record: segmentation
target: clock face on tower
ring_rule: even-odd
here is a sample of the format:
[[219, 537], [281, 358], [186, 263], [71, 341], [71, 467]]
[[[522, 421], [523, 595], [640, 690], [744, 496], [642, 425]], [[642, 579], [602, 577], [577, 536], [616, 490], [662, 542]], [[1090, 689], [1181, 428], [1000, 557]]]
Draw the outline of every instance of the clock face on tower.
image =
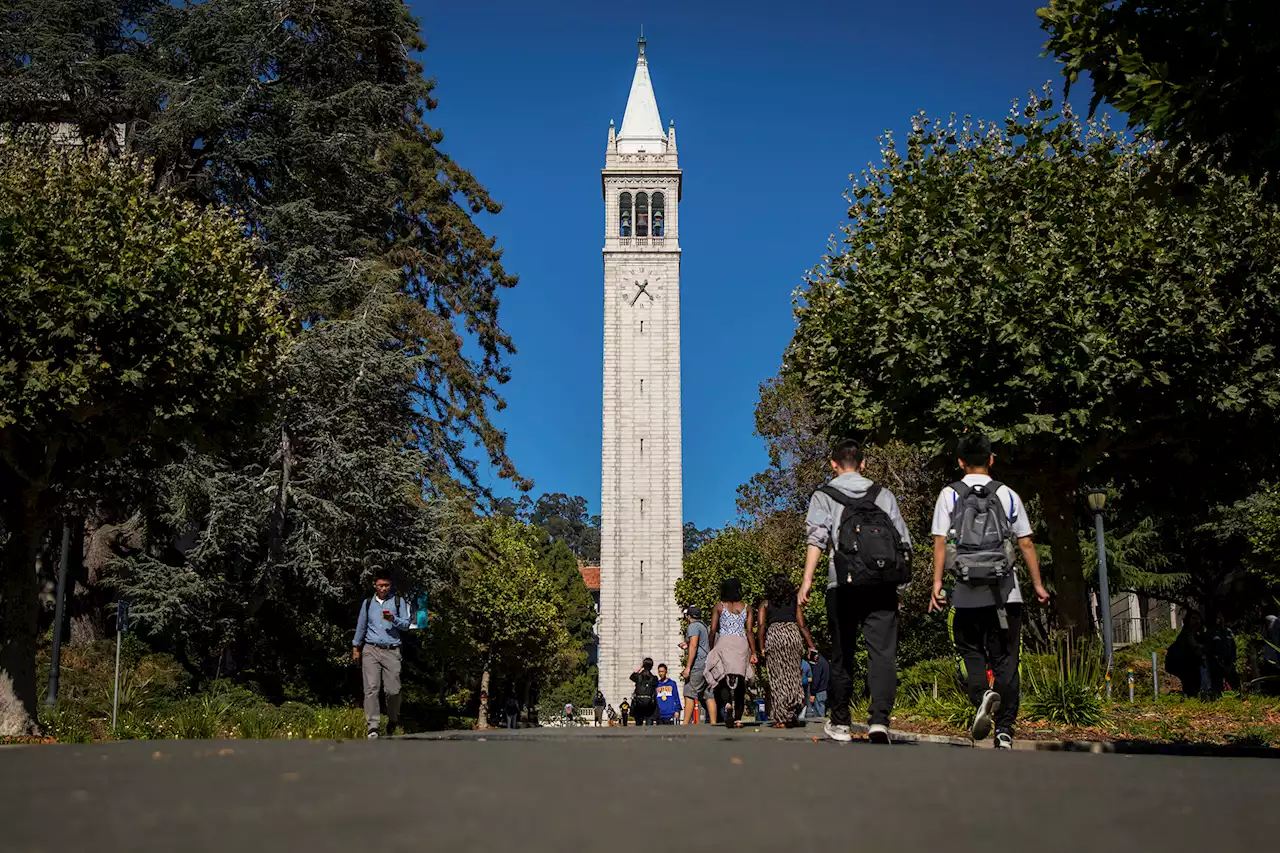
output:
[[656, 269], [638, 266], [634, 267], [625, 267], [618, 272], [616, 291], [617, 297], [627, 308], [644, 309], [657, 302], [662, 296], [663, 274]]

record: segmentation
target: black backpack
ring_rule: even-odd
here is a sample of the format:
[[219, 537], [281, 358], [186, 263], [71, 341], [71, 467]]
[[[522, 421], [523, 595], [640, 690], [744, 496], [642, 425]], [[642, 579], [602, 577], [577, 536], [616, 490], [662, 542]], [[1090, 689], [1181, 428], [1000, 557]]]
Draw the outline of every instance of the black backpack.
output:
[[651, 672], [642, 670], [636, 677], [636, 685], [634, 699], [634, 705], [645, 708], [652, 704], [656, 704], [656, 690], [659, 679]]
[[995, 586], [1014, 573], [1012, 524], [998, 498], [998, 491], [1003, 485], [993, 480], [988, 483], [971, 486], [958, 481], [951, 486], [957, 495], [947, 536], [947, 565], [959, 581], [973, 586]]
[[818, 489], [844, 507], [834, 539], [835, 550], [836, 582], [840, 586], [853, 585], [906, 584], [910, 579], [910, 570], [902, 540], [887, 513], [874, 502], [882, 488], [876, 483], [862, 497], [854, 498], [831, 486], [824, 486]]

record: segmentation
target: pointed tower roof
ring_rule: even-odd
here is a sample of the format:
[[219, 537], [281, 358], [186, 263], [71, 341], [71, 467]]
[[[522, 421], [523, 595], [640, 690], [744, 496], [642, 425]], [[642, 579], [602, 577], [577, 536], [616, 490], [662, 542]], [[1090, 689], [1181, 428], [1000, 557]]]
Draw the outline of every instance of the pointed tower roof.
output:
[[642, 34], [638, 42], [639, 53], [632, 85], [621, 128], [617, 136], [618, 151], [632, 153], [641, 151], [656, 152], [665, 151], [666, 134], [661, 121], [649, 74], [646, 55], [646, 42]]

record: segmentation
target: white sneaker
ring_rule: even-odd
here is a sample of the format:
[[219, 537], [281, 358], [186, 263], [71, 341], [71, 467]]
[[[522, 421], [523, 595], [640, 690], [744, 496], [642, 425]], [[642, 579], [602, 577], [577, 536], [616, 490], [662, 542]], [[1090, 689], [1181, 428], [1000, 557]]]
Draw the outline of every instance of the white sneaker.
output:
[[998, 749], [1013, 749], [1012, 739], [1011, 734], [1004, 732], [997, 732], [995, 739], [995, 747]]
[[824, 730], [827, 736], [833, 740], [839, 742], [851, 742], [852, 739], [848, 725], [834, 725], [828, 720], [824, 726]]
[[367, 734], [367, 739], [378, 739], [379, 735], [377, 730], [370, 730]]
[[1001, 702], [999, 694], [989, 689], [984, 695], [979, 707], [971, 732], [973, 740], [977, 741], [984, 740], [991, 732], [994, 714], [999, 710]]
[[872, 724], [869, 728], [869, 739], [871, 743], [890, 745], [891, 741], [888, 728], [882, 724]]

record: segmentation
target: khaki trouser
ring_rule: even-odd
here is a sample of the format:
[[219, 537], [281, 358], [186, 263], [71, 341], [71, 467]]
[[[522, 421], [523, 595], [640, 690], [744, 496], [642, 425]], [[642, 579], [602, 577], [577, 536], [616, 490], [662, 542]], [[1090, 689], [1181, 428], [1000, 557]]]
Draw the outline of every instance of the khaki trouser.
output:
[[399, 714], [401, 685], [401, 653], [399, 648], [385, 649], [367, 644], [362, 649], [361, 658], [364, 689], [364, 708], [368, 729], [372, 731], [377, 729], [380, 717], [379, 696], [380, 691], [385, 694], [387, 716], [391, 725], [397, 723]]

